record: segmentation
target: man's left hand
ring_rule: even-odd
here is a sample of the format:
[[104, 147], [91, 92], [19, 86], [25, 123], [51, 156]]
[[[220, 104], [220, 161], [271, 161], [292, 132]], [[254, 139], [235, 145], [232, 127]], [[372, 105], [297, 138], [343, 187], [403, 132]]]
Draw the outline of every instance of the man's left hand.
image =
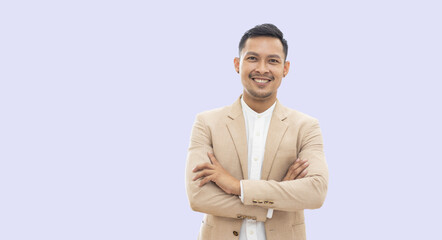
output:
[[203, 163], [196, 166], [193, 170], [193, 172], [199, 172], [193, 179], [193, 181], [202, 178], [202, 179], [199, 185], [201, 187], [207, 183], [211, 181], [213, 182], [225, 192], [229, 194], [240, 195], [240, 181], [228, 173], [221, 165], [217, 160], [213, 154], [209, 152], [208, 155], [210, 159], [211, 163]]

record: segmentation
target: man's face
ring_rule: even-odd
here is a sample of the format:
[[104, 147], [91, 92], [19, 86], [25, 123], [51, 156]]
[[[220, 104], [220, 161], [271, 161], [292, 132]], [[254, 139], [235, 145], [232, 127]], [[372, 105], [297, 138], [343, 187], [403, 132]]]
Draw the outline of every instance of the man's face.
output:
[[286, 76], [288, 72], [290, 64], [288, 61], [284, 63], [284, 57], [283, 46], [280, 40], [277, 38], [262, 36], [264, 37], [259, 37], [249, 38], [246, 42], [240, 54], [240, 57], [234, 59], [234, 63], [236, 71], [239, 72], [244, 89], [244, 97], [260, 101], [263, 100], [271, 100], [276, 99], [277, 90], [281, 83], [282, 78]]

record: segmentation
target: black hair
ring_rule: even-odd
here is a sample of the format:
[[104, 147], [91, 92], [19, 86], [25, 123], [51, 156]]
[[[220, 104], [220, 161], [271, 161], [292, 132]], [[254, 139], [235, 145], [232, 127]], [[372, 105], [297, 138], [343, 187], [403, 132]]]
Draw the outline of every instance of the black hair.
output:
[[261, 36], [265, 36], [277, 38], [280, 40], [283, 46], [283, 51], [285, 55], [283, 60], [286, 60], [288, 51], [288, 46], [287, 41], [283, 38], [283, 34], [275, 25], [268, 23], [264, 24], [258, 25], [253, 28], [252, 28], [245, 32], [241, 39], [239, 43], [239, 54], [241, 54], [241, 52], [244, 47], [245, 43], [247, 39]]

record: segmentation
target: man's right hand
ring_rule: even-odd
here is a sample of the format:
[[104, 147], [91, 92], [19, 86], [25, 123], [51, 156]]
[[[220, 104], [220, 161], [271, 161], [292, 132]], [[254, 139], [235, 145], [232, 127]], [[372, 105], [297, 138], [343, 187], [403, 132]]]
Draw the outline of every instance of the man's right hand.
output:
[[300, 179], [306, 176], [307, 174], [307, 168], [309, 165], [308, 161], [306, 159], [302, 160], [298, 158], [289, 168], [285, 176], [282, 181], [287, 181], [291, 180]]

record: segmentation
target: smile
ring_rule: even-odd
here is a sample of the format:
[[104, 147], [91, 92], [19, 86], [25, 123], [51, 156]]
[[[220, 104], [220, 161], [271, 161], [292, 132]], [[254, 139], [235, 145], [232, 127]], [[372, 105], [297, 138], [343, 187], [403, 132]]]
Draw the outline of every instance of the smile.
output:
[[252, 80], [258, 83], [266, 83], [271, 81], [272, 80], [266, 79], [256, 78], [252, 78]]

